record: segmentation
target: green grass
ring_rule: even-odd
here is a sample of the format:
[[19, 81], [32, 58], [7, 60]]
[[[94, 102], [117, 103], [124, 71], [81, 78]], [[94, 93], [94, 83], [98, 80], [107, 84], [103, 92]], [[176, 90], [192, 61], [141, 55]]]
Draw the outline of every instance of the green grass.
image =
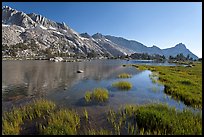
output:
[[50, 113], [51, 111], [55, 109], [55, 105], [53, 102], [41, 99], [37, 100], [36, 100], [32, 103], [28, 105], [18, 108], [14, 108], [9, 112], [5, 112], [3, 113], [2, 122], [2, 134], [7, 135], [13, 134], [17, 135], [19, 134], [21, 130], [21, 126], [23, 125], [25, 120], [27, 120], [32, 121], [32, 120], [43, 116]]
[[147, 69], [158, 73], [158, 81], [163, 84], [164, 84], [165, 87], [164, 92], [170, 95], [175, 99], [176, 99], [180, 100], [184, 102], [184, 104], [189, 105], [196, 108], [202, 108], [202, 63], [195, 63], [194, 62], [193, 67], [175, 66], [158, 66], [138, 65], [132, 65], [135, 67], [141, 70], [145, 70]]
[[[120, 108], [116, 111], [109, 109], [108, 113], [103, 117], [108, 119], [105, 127], [98, 127], [97, 121], [92, 121], [93, 117], [88, 115], [87, 109], [84, 109], [83, 114], [80, 115], [86, 118], [83, 118], [74, 110], [57, 107], [53, 102], [41, 99], [40, 100], [36, 100], [30, 104], [23, 106], [19, 108], [13, 108], [11, 111], [3, 113], [2, 122], [3, 127], [2, 132], [3, 135], [18, 135], [24, 133], [24, 129], [31, 128], [28, 123], [32, 123], [36, 127], [31, 127], [36, 129], [35, 134], [46, 135], [77, 135], [81, 134], [90, 135], [119, 135], [123, 134], [132, 135], [144, 135], [142, 134], [153, 135], [167, 134], [174, 135], [193, 135], [202, 134], [202, 112], [194, 113], [188, 110], [178, 111], [174, 108], [166, 105], [160, 104], [134, 105], [127, 105]], [[87, 122], [83, 122], [84, 119]]]
[[108, 130], [102, 129], [97, 130], [93, 129], [88, 129], [87, 133], [84, 135], [112, 135], [112, 132]]
[[46, 126], [41, 125], [40, 128], [40, 134], [45, 135], [76, 135], [78, 130], [80, 126], [80, 118], [78, 114], [75, 111], [63, 109], [55, 113], [51, 113]]
[[86, 102], [91, 102], [92, 93], [88, 91], [86, 92], [84, 97]]
[[109, 123], [111, 124], [113, 128], [118, 127], [119, 131], [115, 130], [114, 131], [114, 134], [122, 134], [120, 133], [131, 135], [141, 135], [146, 134], [161, 135], [159, 134], [168, 135], [166, 134], [173, 135], [198, 135], [202, 134], [202, 115], [203, 114], [199, 113], [194, 114], [194, 113], [188, 110], [181, 111], [177, 111], [175, 108], [167, 106], [168, 105], [158, 104], [151, 104], [139, 106], [133, 105], [128, 105], [124, 107], [124, 109], [119, 110], [117, 113], [113, 111], [109, 111], [108, 115], [107, 115]]
[[92, 91], [94, 92], [90, 92], [88, 91], [86, 92], [84, 97], [86, 102], [88, 103], [93, 101], [98, 102], [106, 102], [107, 101], [109, 97], [109, 93], [107, 89], [101, 88], [96, 88]]
[[126, 73], [122, 73], [118, 75], [118, 78], [131, 78], [133, 76], [130, 74]]
[[86, 109], [84, 109], [83, 114], [86, 121], [86, 123], [89, 119], [88, 113]]
[[80, 126], [80, 118], [78, 114], [74, 111], [66, 109], [61, 109], [57, 110], [55, 103], [42, 99], [38, 99], [40, 100], [36, 100], [29, 104], [18, 108], [13, 108], [11, 111], [3, 113], [2, 122], [2, 134], [5, 135], [20, 135], [23, 129], [21, 128], [24, 126], [29, 126], [28, 123], [35, 123], [36, 127], [32, 127], [37, 129], [39, 133], [37, 134], [50, 135], [59, 135], [64, 134], [66, 135], [77, 134], [77, 130]]
[[130, 90], [132, 88], [132, 84], [130, 82], [124, 81], [118, 81], [120, 82], [116, 82], [112, 84], [113, 87], [117, 87], [118, 89], [125, 90]]

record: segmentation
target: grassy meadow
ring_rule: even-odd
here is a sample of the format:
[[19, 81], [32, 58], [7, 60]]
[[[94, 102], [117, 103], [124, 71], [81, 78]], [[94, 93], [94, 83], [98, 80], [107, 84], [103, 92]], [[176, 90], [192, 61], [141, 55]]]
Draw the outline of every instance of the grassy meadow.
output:
[[[174, 98], [180, 100], [184, 102], [184, 104], [197, 108], [202, 108], [202, 64], [200, 63], [195, 63], [191, 66], [193, 67], [177, 66], [159, 66], [139, 65], [131, 65], [141, 70], [149, 70], [153, 72], [153, 73], [157, 72], [158, 74], [158, 82], [161, 82], [165, 87], [164, 91], [165, 93], [170, 95]], [[149, 77], [152, 78], [152, 76]]]

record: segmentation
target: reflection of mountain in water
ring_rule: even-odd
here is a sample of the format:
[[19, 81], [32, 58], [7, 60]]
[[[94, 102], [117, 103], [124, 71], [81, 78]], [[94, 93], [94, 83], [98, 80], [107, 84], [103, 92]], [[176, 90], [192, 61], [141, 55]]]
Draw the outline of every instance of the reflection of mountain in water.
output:
[[[62, 62], [56, 63], [48, 61], [7, 61], [3, 62], [2, 69], [3, 73], [2, 81], [5, 86], [12, 85], [19, 85], [26, 84], [27, 91], [27, 95], [31, 95], [40, 96], [48, 92], [57, 88], [68, 88], [72, 86], [74, 84], [83, 79], [92, 79], [96, 80], [107, 79], [111, 78], [116, 73], [122, 72], [124, 68], [120, 65], [122, 64], [115, 63], [115, 61], [100, 61], [94, 60], [96, 61], [86, 62], [74, 62], [66, 63]], [[76, 71], [80, 69], [84, 71], [83, 73], [77, 73]], [[11, 89], [15, 91], [15, 88]], [[12, 92], [11, 90], [8, 92]]]

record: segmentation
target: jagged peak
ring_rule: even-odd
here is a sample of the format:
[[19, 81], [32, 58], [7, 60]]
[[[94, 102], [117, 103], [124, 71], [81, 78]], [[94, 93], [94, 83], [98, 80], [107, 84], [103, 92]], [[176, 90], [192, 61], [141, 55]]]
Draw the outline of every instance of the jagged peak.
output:
[[92, 35], [98, 35], [102, 36], [102, 34], [98, 32], [95, 34]]
[[158, 49], [160, 48], [155, 45], [154, 45], [150, 48], [154, 48]]
[[177, 47], [182, 48], [180, 47], [185, 48], [186, 48], [185, 44], [181, 43], [178, 44], [174, 47]]
[[85, 38], [91, 38], [91, 37], [86, 31], [85, 33], [82, 33], [79, 35]]
[[68, 27], [65, 22], [60, 23], [63, 24], [61, 25], [67, 29], [68, 29]]
[[101, 38], [105, 38], [101, 33], [97, 33], [91, 36], [94, 38], [101, 39]]
[[[39, 14], [34, 13], [30, 13], [28, 14], [21, 11], [18, 11], [8, 6], [3, 6], [2, 9], [3, 14], [1, 15], [5, 14], [4, 18], [2, 18], [2, 22], [6, 23], [10, 22], [10, 18], [11, 16], [19, 14], [24, 18], [28, 17], [30, 22], [34, 22], [31, 24], [40, 24], [44, 26], [45, 24], [45, 27], [50, 27], [50, 26], [55, 28], [59, 28], [67, 30], [69, 29], [68, 24], [67, 26], [65, 22], [60, 23], [53, 21]], [[16, 25], [24, 26], [26, 25], [21, 25], [20, 22]], [[16, 14], [11, 14], [12, 13], [18, 13]], [[14, 24], [16, 23], [14, 22], [13, 22]], [[25, 21], [24, 24], [26, 23]], [[11, 13], [10, 12], [11, 10]]]
[[3, 11], [5, 9], [12, 10], [12, 8], [8, 6], [3, 6], [2, 9]]
[[13, 11], [11, 12], [15, 11], [17, 12], [19, 11], [8, 6], [3, 6], [2, 9], [2, 11]]

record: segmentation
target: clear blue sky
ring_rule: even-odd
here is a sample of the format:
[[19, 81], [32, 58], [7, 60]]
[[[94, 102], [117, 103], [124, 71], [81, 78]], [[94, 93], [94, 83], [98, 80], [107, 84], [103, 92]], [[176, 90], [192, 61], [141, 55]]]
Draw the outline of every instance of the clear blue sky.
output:
[[140, 2], [94, 2], [46, 2], [3, 2], [2, 5], [4, 6], [6, 5], [18, 10], [27, 13], [33, 13], [40, 14], [52, 20], [59, 22], [65, 22], [69, 26], [79, 33], [86, 32], [92, 35], [99, 32], [105, 35], [111, 35], [123, 37], [130, 40], [135, 40], [140, 42], [149, 47], [155, 45], [161, 48], [167, 48], [172, 47], [181, 42], [185, 44], [191, 51], [199, 57], [202, 57], [202, 3], [200, 2]]

